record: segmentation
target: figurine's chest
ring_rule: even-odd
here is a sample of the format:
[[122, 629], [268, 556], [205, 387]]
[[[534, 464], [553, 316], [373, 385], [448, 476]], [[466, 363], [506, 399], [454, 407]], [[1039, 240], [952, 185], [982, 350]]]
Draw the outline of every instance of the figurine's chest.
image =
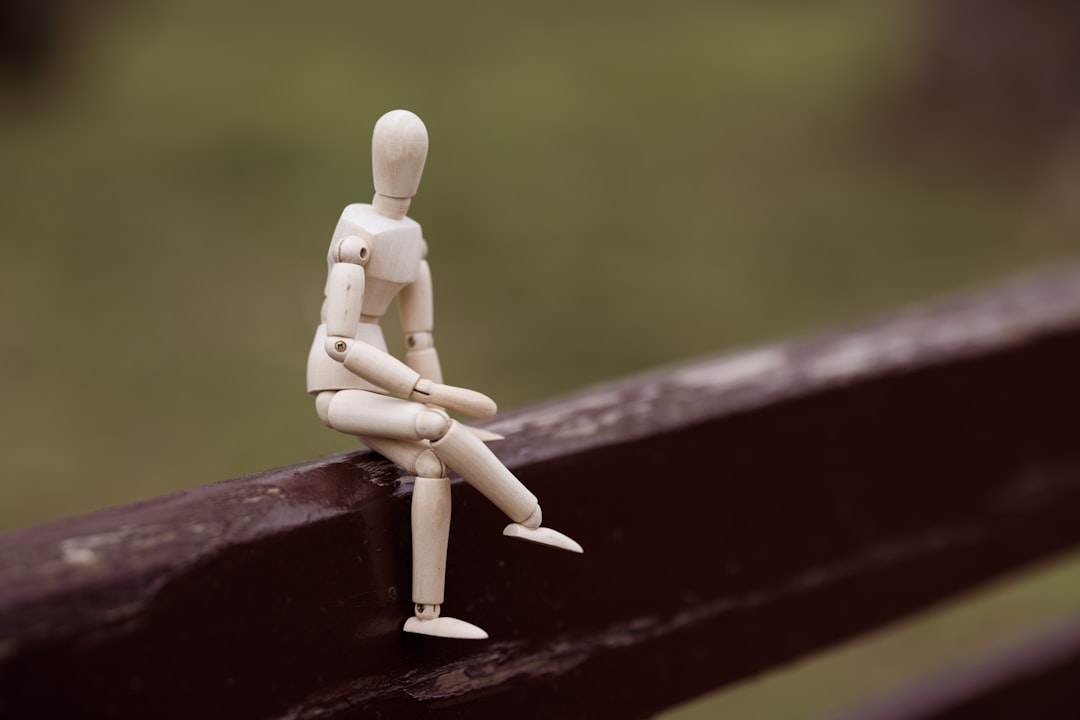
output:
[[395, 219], [377, 214], [370, 205], [355, 204], [346, 207], [334, 232], [327, 264], [333, 265], [334, 259], [334, 249], [339, 241], [350, 236], [357, 236], [367, 241], [370, 252], [365, 264], [365, 285], [362, 315], [381, 317], [400, 290], [416, 280], [424, 253], [425, 246], [420, 225], [409, 218]]
[[386, 311], [393, 300], [403, 288], [412, 283], [417, 277], [423, 254], [423, 241], [418, 234], [409, 237], [379, 236], [371, 239], [371, 255], [366, 267], [366, 280], [362, 313], [368, 316], [381, 317]]
[[368, 238], [371, 250], [370, 259], [365, 267], [367, 277], [394, 283], [408, 284], [416, 279], [424, 252], [424, 242], [417, 227], [415, 233], [383, 233]]
[[366, 275], [369, 280], [379, 280], [393, 284], [409, 284], [415, 280], [424, 254], [424, 242], [420, 225], [409, 218], [394, 219], [380, 215], [368, 204], [354, 204], [346, 207], [334, 232], [331, 248], [341, 239], [350, 236], [358, 236], [367, 241], [370, 248], [370, 258], [365, 265]]

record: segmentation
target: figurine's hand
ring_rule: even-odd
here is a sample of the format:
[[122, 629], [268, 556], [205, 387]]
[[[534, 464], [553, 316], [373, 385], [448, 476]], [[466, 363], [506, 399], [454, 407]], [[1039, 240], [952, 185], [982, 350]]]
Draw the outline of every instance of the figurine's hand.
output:
[[339, 362], [343, 362], [354, 341], [350, 338], [334, 337], [328, 337], [325, 343], [325, 350], [331, 357]]
[[468, 389], [437, 383], [422, 377], [416, 384], [409, 399], [436, 405], [447, 409], [456, 411], [468, 416], [482, 419], [494, 416], [497, 411], [497, 405], [492, 399], [481, 393]]

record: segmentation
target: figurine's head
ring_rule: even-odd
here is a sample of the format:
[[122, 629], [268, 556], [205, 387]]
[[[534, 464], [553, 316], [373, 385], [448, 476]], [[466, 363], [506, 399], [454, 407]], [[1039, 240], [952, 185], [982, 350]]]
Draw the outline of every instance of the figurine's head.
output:
[[379, 213], [393, 217], [403, 217], [408, 209], [410, 200], [417, 192], [428, 149], [428, 137], [426, 127], [418, 116], [406, 110], [393, 110], [383, 115], [375, 125], [372, 141], [372, 157], [374, 181], [376, 194], [372, 204]]

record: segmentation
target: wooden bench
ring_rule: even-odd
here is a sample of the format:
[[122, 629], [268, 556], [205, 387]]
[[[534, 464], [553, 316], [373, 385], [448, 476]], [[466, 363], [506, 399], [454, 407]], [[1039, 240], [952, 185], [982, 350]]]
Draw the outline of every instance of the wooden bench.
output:
[[[446, 611], [483, 623], [491, 641], [446, 641], [403, 634], [399, 626], [410, 611], [409, 485], [394, 466], [364, 450], [340, 454], [0, 536], [0, 718], [191, 718], [640, 717], [867, 631], [1080, 541], [1080, 267], [1009, 282], [999, 288], [851, 330], [662, 370], [499, 416], [486, 426], [508, 437], [492, 447], [542, 500], [546, 519], [584, 544], [580, 557], [504, 539], [500, 513], [462, 481], [455, 481]], [[1080, 716], [1080, 623], [844, 716], [850, 718], [1074, 718]]]

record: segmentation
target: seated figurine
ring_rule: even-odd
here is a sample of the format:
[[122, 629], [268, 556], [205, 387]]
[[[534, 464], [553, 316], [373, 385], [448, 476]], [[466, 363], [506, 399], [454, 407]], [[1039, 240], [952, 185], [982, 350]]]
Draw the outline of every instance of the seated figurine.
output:
[[[344, 210], [331, 239], [328, 258], [329, 269], [322, 315], [309, 356], [307, 375], [308, 391], [316, 395], [317, 414], [328, 427], [354, 436], [416, 476], [412, 500], [413, 586], [414, 615], [403, 625], [406, 632], [454, 638], [487, 638], [487, 634], [475, 625], [440, 614], [444, 593], [451, 497], [448, 468], [454, 470], [504, 512], [512, 522], [503, 530], [505, 535], [581, 553], [581, 546], [565, 535], [541, 525], [541, 510], [536, 498], [483, 443], [485, 434], [449, 418], [448, 409], [479, 419], [495, 415], [497, 405], [482, 393], [443, 384], [440, 365], [433, 341], [433, 301], [431, 275], [420, 225], [405, 215], [416, 193], [427, 156], [428, 134], [419, 116], [397, 109], [378, 119], [372, 145], [375, 194], [371, 204], [349, 204]], [[407, 348], [405, 363], [388, 353], [379, 321], [396, 297]]]

